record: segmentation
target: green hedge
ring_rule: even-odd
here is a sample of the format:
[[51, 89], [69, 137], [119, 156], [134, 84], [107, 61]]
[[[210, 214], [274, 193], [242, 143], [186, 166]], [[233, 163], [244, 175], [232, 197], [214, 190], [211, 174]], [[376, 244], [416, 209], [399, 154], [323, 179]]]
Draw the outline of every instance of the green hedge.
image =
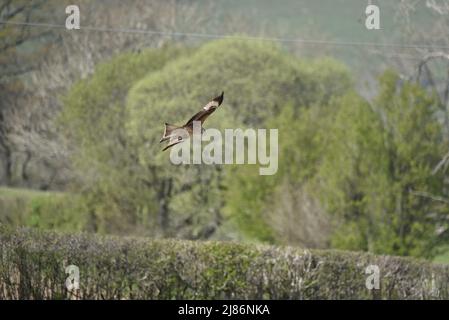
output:
[[[353, 252], [305, 250], [289, 247], [259, 246], [220, 242], [198, 242], [171, 240], [152, 240], [137, 238], [100, 237], [86, 234], [64, 235], [27, 229], [9, 231], [0, 227], [1, 262], [0, 267], [0, 299], [60, 299], [69, 297], [65, 285], [65, 266], [76, 265], [80, 271], [80, 289], [75, 293], [81, 299], [370, 299], [374, 298], [395, 299], [448, 299], [449, 267], [418, 260]], [[380, 267], [380, 290], [368, 290], [365, 285], [366, 279], [365, 269], [370, 263]]]

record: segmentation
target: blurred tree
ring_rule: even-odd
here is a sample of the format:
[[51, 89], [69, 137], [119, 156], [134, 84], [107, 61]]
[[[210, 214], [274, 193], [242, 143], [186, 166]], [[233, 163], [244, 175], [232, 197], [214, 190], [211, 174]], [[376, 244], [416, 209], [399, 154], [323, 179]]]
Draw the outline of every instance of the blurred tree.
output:
[[[273, 177], [261, 177], [250, 167], [239, 167], [229, 176], [226, 209], [245, 233], [252, 238], [311, 247], [330, 247], [400, 255], [431, 256], [436, 253], [436, 243], [447, 241], [448, 227], [447, 215], [448, 191], [443, 172], [433, 170], [446, 146], [442, 123], [438, 120], [439, 98], [412, 82], [405, 82], [392, 72], [387, 72], [379, 80], [380, 92], [375, 101], [369, 103], [352, 91], [350, 86], [339, 94], [334, 94], [325, 104], [316, 97], [317, 103], [299, 109], [288, 103], [267, 126], [280, 128], [279, 172]], [[332, 81], [325, 87], [332, 88]]]
[[[0, 7], [0, 122], [0, 181], [6, 184], [12, 184], [14, 180], [14, 158], [15, 144], [12, 136], [23, 129], [24, 120], [19, 117], [18, 105], [26, 103], [28, 97], [26, 93], [23, 75], [36, 67], [37, 62], [47, 52], [52, 36], [51, 32], [37, 28], [31, 28], [25, 25], [15, 25], [15, 23], [39, 22], [43, 14], [38, 10], [47, 2], [43, 0], [31, 1], [22, 1], [0, 0]], [[22, 178], [26, 178], [26, 169], [30, 155], [26, 153], [21, 170]]]
[[[0, 0], [0, 7], [0, 80], [4, 80], [4, 78], [22, 74], [30, 70], [35, 67], [36, 59], [36, 54], [42, 54], [41, 50], [46, 49], [39, 45], [39, 40], [50, 35], [49, 31], [31, 27], [21, 24], [17, 25], [14, 23], [24, 23], [37, 22], [42, 18], [42, 14], [39, 10], [47, 0], [26, 1], [24, 0], [15, 1], [9, 0]], [[36, 45], [25, 49], [24, 45], [33, 43]]]
[[321, 59], [314, 61], [302, 61], [300, 69], [308, 77], [300, 76], [306, 85], [301, 89], [293, 89], [298, 98], [293, 95], [286, 96], [287, 103], [279, 104], [282, 108], [270, 118], [266, 118], [262, 127], [279, 129], [279, 169], [275, 176], [259, 176], [257, 168], [249, 166], [236, 166], [232, 175], [228, 176], [228, 188], [225, 211], [247, 236], [261, 240], [313, 247], [327, 247], [330, 225], [327, 221], [327, 216], [316, 198], [316, 191], [305, 184], [316, 174], [317, 166], [327, 138], [325, 134], [330, 115], [336, 111], [329, 105], [333, 100], [351, 90], [352, 84], [348, 71], [341, 65], [330, 59]]
[[[339, 92], [343, 91], [350, 82], [347, 74], [340, 72], [342, 68], [326, 60], [322, 63], [304, 62], [284, 52], [272, 44], [237, 40], [220, 40], [205, 45], [189, 58], [182, 57], [164, 68], [163, 72], [151, 74], [133, 87], [129, 95], [128, 106], [130, 117], [127, 126], [129, 134], [138, 147], [141, 165], [147, 169], [145, 177], [153, 188], [159, 189], [169, 182], [172, 186], [169, 192], [160, 192], [156, 202], [168, 203], [167, 207], [160, 208], [158, 216], [169, 216], [169, 229], [176, 230], [173, 234], [195, 238], [206, 233], [205, 229], [215, 229], [222, 223], [223, 206], [238, 220], [242, 219], [245, 226], [260, 234], [258, 239], [271, 240], [270, 231], [255, 220], [260, 208], [255, 202], [260, 199], [259, 194], [269, 194], [269, 178], [257, 180], [253, 186], [250, 176], [251, 166], [239, 166], [240, 174], [234, 172], [232, 167], [208, 166], [173, 166], [168, 161], [168, 154], [160, 152], [159, 140], [163, 121], [182, 123], [200, 106], [220, 91], [225, 90], [225, 103], [208, 121], [207, 126], [219, 129], [230, 128], [265, 127], [267, 121], [276, 115], [284, 104], [293, 101], [297, 111], [302, 106], [306, 106], [318, 101], [323, 103]], [[229, 194], [221, 192], [225, 188], [229, 188]], [[242, 190], [248, 180], [248, 190]], [[223, 183], [229, 179], [235, 181]]]
[[174, 166], [169, 163], [168, 153], [162, 153], [158, 142], [164, 121], [181, 123], [217, 92], [225, 90], [225, 104], [208, 122], [206, 126], [220, 129], [250, 126], [257, 128], [264, 125], [265, 121], [275, 115], [286, 101], [296, 101], [297, 106], [310, 104], [314, 101], [326, 102], [332, 95], [344, 91], [349, 82], [347, 75], [328, 61], [321, 63], [303, 63], [272, 45], [265, 43], [223, 40], [208, 44], [191, 54], [191, 50], [169, 48], [119, 56], [97, 68], [93, 76], [78, 83], [64, 100], [65, 107], [61, 119], [68, 138], [79, 151], [74, 156], [80, 173], [84, 176], [82, 185], [98, 229], [111, 232], [128, 232], [130, 228], [155, 236], [174, 236], [186, 238], [207, 238], [213, 235], [223, 221], [223, 208], [227, 201], [225, 197], [226, 177], [233, 176], [231, 167], [197, 165], [183, 166]]
[[75, 152], [71, 157], [79, 176], [77, 189], [83, 194], [93, 215], [92, 222], [99, 232], [128, 232], [130, 227], [145, 230], [151, 222], [145, 220], [149, 210], [153, 211], [152, 195], [155, 191], [147, 188], [141, 178], [142, 169], [139, 165], [135, 147], [131, 144], [125, 131], [126, 114], [125, 109], [126, 99], [129, 89], [146, 74], [159, 70], [170, 60], [181, 54], [188, 54], [191, 50], [172, 47], [157, 49], [148, 49], [138, 53], [128, 53], [120, 55], [105, 63], [98, 65], [93, 76], [77, 82], [63, 100], [64, 108], [59, 121], [62, 130]]
[[0, 0], [0, 49], [0, 105], [0, 183], [10, 185], [44, 189], [63, 189], [75, 178], [70, 163], [70, 154], [75, 151], [62, 140], [54, 121], [61, 109], [60, 96], [64, 95], [77, 79], [89, 77], [97, 64], [121, 52], [139, 51], [147, 47], [161, 47], [175, 36], [159, 34], [142, 33], [138, 30], [150, 30], [169, 33], [179, 30], [198, 32], [211, 20], [212, 1], [207, 0], [200, 4], [192, 1], [158, 1], [132, 0], [127, 2], [115, 0], [108, 1], [80, 0], [76, 2], [81, 11], [81, 26], [95, 28], [100, 30], [85, 29], [69, 31], [64, 28], [52, 28], [51, 25], [63, 26], [66, 18], [65, 7], [73, 3], [68, 0], [48, 0], [22, 1]]
[[399, 77], [392, 72], [386, 72], [380, 79], [380, 93], [372, 105], [353, 95], [345, 96], [338, 104], [338, 110], [329, 129], [329, 142], [324, 151], [315, 182], [320, 191], [321, 198], [328, 211], [340, 219], [333, 240], [333, 245], [338, 248], [359, 250], [367, 250], [378, 253], [403, 255], [430, 256], [434, 254], [434, 245], [447, 227], [446, 217], [447, 205], [436, 199], [445, 196], [444, 175], [440, 173], [432, 174], [433, 168], [447, 144], [443, 136], [442, 125], [435, 119], [439, 101], [420, 87], [412, 83], [399, 81]]

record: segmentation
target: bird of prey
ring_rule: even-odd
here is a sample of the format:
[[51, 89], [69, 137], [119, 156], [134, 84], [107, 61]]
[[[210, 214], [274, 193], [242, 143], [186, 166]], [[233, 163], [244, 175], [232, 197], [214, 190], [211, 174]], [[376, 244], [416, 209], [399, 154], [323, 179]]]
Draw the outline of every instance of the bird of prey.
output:
[[[164, 134], [160, 140], [160, 143], [169, 140], [168, 145], [161, 151], [164, 151], [173, 146], [180, 143], [185, 141], [193, 135], [193, 121], [200, 121], [201, 123], [202, 132], [204, 131], [203, 124], [206, 119], [222, 104], [224, 96], [224, 92], [222, 92], [220, 96], [218, 96], [213, 99], [208, 103], [198, 112], [194, 115], [182, 126], [178, 126], [166, 123], [165, 124]], [[183, 129], [189, 134], [187, 135], [180, 135], [179, 132], [180, 131], [176, 132], [176, 129]]]

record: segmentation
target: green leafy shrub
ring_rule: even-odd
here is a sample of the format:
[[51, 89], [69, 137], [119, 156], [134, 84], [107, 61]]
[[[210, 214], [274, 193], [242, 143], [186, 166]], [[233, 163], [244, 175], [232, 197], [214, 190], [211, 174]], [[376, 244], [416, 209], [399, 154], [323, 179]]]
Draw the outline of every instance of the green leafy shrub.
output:
[[[61, 299], [68, 298], [91, 299], [374, 299], [449, 299], [449, 266], [433, 264], [416, 259], [373, 255], [365, 253], [324, 250], [305, 250], [296, 248], [238, 244], [229, 242], [197, 242], [173, 240], [148, 240], [141, 238], [100, 237], [86, 234], [74, 235], [38, 232], [29, 229], [7, 230], [3, 226], [0, 233], [0, 299]], [[66, 274], [64, 269], [69, 265], [76, 265], [80, 272], [80, 289], [70, 294], [65, 287]], [[371, 291], [366, 288], [366, 268], [370, 265], [378, 265], [380, 272], [380, 289]]]

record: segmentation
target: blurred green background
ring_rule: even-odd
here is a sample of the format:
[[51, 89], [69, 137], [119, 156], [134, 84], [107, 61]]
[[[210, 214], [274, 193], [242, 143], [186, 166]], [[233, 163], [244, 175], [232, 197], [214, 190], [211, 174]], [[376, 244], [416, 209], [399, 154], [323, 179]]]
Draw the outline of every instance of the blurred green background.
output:
[[[449, 48], [447, 30], [449, 19], [446, 2], [329, 0], [307, 1], [230, 0], [164, 1], [79, 1], [81, 25], [92, 29], [68, 31], [64, 29], [66, 1], [1, 1], [0, 8], [0, 223], [12, 226], [25, 226], [69, 232], [86, 231], [95, 233], [198, 240], [209, 239], [292, 245], [301, 247], [368, 251], [372, 253], [421, 257], [439, 262], [449, 262], [449, 199], [447, 163], [449, 119], [448, 69], [446, 52]], [[222, 106], [206, 123], [206, 128], [279, 128], [279, 170], [275, 176], [260, 176], [256, 165], [172, 165], [159, 144], [164, 122], [181, 124], [223, 89], [226, 97]], [[381, 30], [366, 30], [364, 8], [372, 2], [381, 8]], [[34, 27], [25, 23], [44, 23]], [[226, 34], [233, 39], [219, 39]]]

